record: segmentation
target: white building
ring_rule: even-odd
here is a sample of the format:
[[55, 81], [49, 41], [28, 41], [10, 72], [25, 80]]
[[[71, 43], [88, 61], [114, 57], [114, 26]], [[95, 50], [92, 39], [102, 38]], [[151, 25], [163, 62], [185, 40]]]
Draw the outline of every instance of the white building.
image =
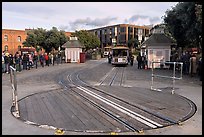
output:
[[78, 41], [76, 37], [70, 37], [70, 41], [67, 41], [64, 45], [63, 43], [62, 47], [65, 48], [65, 62], [70, 63], [75, 62], [77, 63], [78, 62], [79, 64], [80, 60], [80, 53], [82, 53], [82, 49], [83, 45]]
[[[169, 37], [165, 35], [164, 31], [164, 27], [158, 27], [158, 26], [152, 30], [152, 32], [153, 34], [145, 41], [141, 44], [141, 55], [146, 55], [147, 60], [147, 64], [148, 68], [152, 68], [152, 61], [170, 61], [171, 47], [171, 45], [175, 45], [175, 41]], [[155, 63], [154, 66], [154, 68], [158, 68], [160, 67], [160, 63]], [[164, 66], [164, 68], [166, 67], [168, 66]]]

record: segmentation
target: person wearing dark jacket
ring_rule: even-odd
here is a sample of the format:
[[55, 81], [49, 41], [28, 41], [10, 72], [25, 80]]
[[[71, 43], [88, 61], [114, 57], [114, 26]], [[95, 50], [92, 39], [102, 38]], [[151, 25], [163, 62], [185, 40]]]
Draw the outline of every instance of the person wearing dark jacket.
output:
[[23, 54], [22, 65], [23, 63], [23, 70], [27, 70], [27, 59], [26, 54]]
[[7, 73], [10, 73], [10, 67], [9, 69], [10, 64], [9, 53], [6, 53], [4, 58], [5, 64], [5, 70], [6, 68], [5, 72]]
[[137, 59], [138, 65], [138, 69], [141, 69], [142, 63], [142, 58], [140, 54], [139, 54], [136, 59]]

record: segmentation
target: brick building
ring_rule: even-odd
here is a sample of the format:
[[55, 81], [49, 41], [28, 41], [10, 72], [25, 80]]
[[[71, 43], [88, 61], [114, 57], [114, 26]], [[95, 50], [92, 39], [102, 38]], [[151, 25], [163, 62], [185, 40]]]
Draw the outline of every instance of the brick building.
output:
[[2, 29], [2, 51], [6, 51], [14, 55], [17, 52], [15, 51], [19, 51], [22, 46], [23, 48], [23, 44], [22, 44], [25, 40], [27, 36], [27, 30], [16, 30], [6, 29]]

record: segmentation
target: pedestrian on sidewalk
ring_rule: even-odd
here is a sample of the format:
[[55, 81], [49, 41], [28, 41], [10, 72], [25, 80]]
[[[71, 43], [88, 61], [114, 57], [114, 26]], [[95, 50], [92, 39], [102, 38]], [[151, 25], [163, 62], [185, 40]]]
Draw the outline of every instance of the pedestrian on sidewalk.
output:
[[140, 54], [140, 52], [136, 59], [138, 63], [138, 69], [141, 69], [142, 62], [142, 58]]

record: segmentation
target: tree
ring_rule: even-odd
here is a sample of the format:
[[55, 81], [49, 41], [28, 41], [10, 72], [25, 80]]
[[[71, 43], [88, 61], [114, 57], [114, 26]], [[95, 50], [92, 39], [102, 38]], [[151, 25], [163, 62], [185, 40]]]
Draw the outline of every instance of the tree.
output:
[[33, 47], [37, 50], [35, 51], [39, 51], [43, 46], [45, 39], [46, 30], [41, 28], [37, 28], [37, 29], [30, 30], [28, 31], [26, 39], [23, 43], [24, 46], [31, 47]]
[[94, 34], [87, 32], [89, 31], [83, 30], [79, 30], [81, 31], [76, 31], [74, 35], [79, 38], [78, 39], [85, 47], [86, 52], [87, 50], [96, 48], [100, 45], [100, 41], [97, 36], [94, 35]]
[[201, 22], [202, 16], [201, 17], [202, 11], [202, 5], [199, 5], [199, 3], [191, 2], [179, 2], [177, 5], [170, 10], [167, 10], [164, 17], [164, 21], [166, 24], [169, 31], [176, 40], [178, 46], [183, 48], [196, 47], [201, 47], [202, 37], [202, 20]]
[[64, 31], [58, 31], [56, 27], [53, 27], [51, 30], [47, 31], [46, 30], [41, 28], [35, 29], [29, 31], [25, 42], [22, 44], [25, 46], [30, 46], [35, 47], [37, 51], [42, 48], [46, 50], [45, 51], [49, 53], [53, 48], [57, 50], [59, 47], [60, 46], [64, 44], [64, 43], [68, 41], [68, 37], [66, 36]]
[[137, 38], [133, 38], [129, 40], [128, 39], [128, 44], [129, 48], [132, 48], [132, 44], [134, 48], [137, 48], [139, 44], [139, 40]]
[[27, 33], [27, 35], [26, 39], [23, 43], [24, 46], [27, 47], [35, 47], [33, 46], [37, 45], [37, 41], [36, 36], [33, 31], [31, 31]]
[[60, 46], [61, 46], [68, 41], [69, 38], [66, 36], [65, 31], [60, 30], [59, 33], [59, 42]]

